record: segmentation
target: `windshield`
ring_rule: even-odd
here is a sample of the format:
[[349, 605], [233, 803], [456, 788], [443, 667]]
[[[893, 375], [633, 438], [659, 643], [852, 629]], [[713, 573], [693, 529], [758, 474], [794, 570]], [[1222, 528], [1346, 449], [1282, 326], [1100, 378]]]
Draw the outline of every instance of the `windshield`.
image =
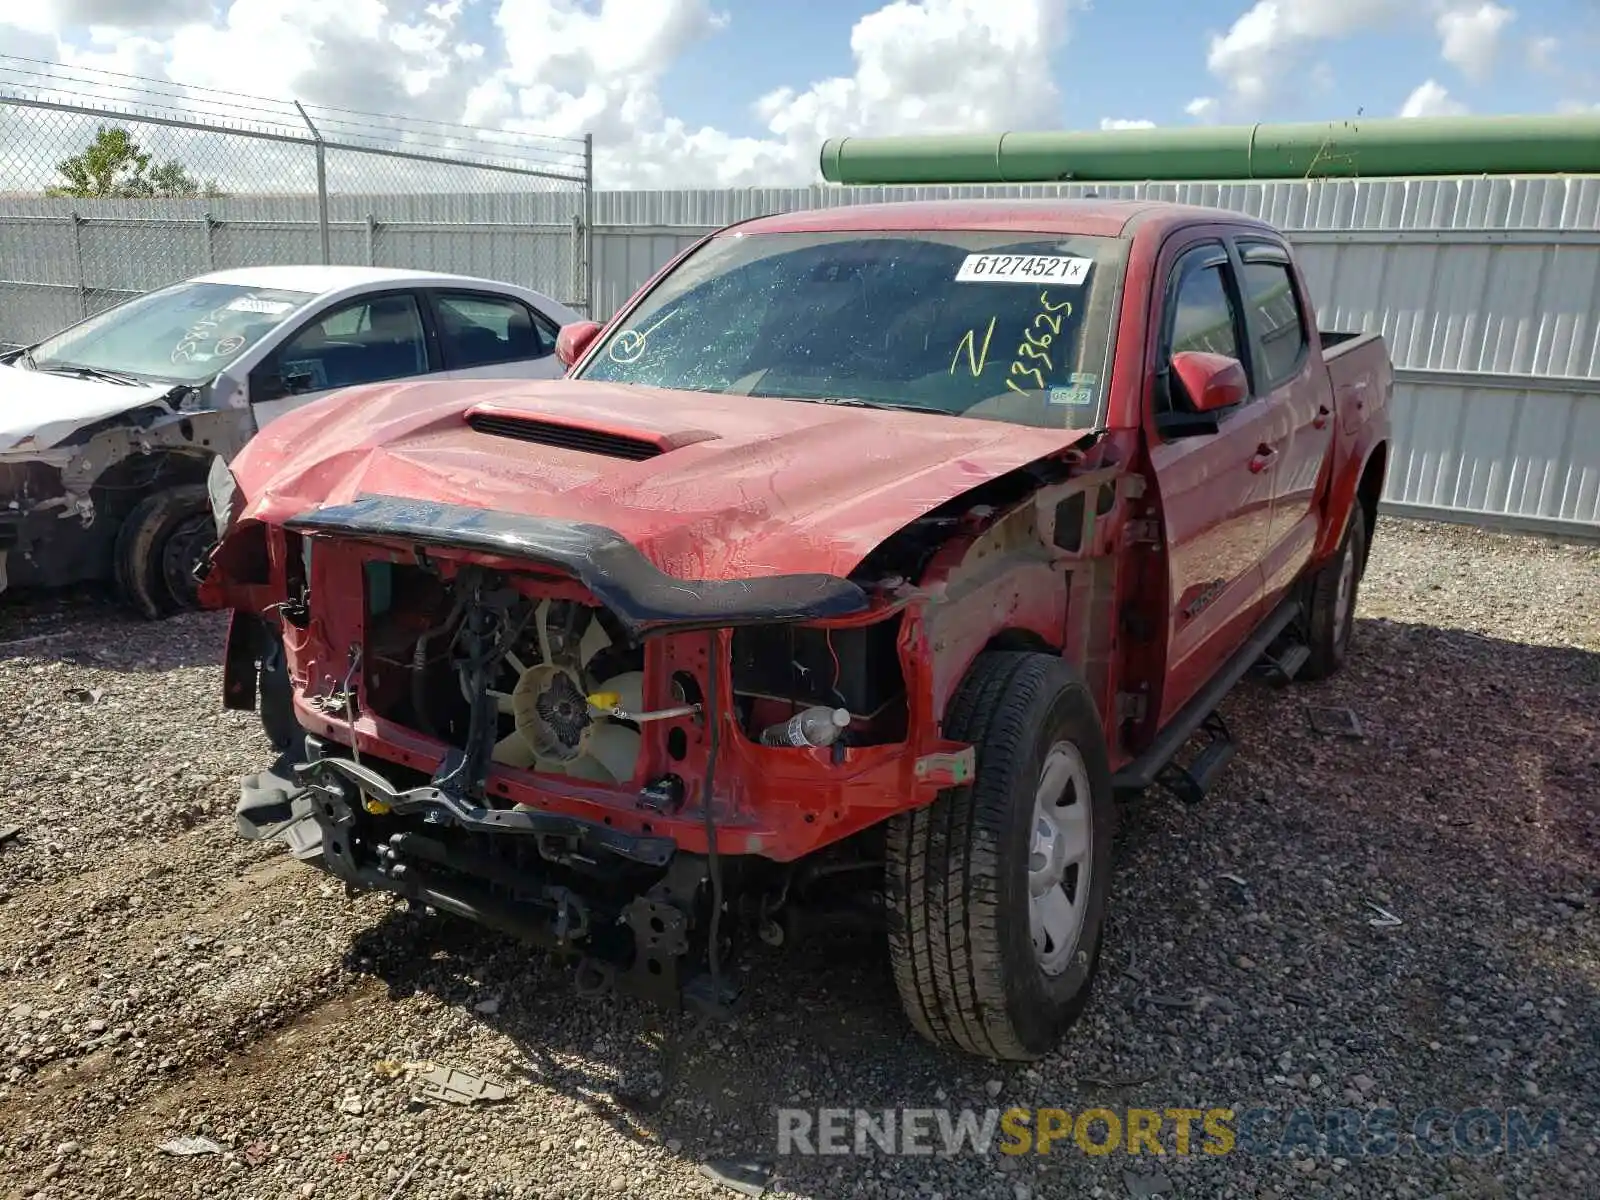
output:
[[207, 381], [313, 297], [314, 293], [208, 282], [185, 282], [142, 295], [97, 315], [34, 346], [26, 362], [41, 371], [99, 371], [155, 381], [196, 384]]
[[855, 232], [728, 235], [710, 241], [660, 283], [589, 358], [581, 378], [739, 395], [821, 399], [908, 408], [1053, 428], [1091, 429], [1102, 423], [1103, 382], [1127, 244], [1114, 238], [969, 231]]

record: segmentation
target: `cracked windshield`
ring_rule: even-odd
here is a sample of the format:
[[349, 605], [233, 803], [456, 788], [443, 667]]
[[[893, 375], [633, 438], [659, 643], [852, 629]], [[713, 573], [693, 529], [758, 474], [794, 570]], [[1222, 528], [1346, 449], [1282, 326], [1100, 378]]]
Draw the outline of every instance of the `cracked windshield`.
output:
[[591, 357], [582, 378], [721, 393], [890, 407], [1053, 428], [1095, 428], [1101, 421], [1110, 329], [1126, 247], [1115, 238], [1004, 233], [919, 231], [902, 233], [803, 233], [719, 237], [665, 279]]

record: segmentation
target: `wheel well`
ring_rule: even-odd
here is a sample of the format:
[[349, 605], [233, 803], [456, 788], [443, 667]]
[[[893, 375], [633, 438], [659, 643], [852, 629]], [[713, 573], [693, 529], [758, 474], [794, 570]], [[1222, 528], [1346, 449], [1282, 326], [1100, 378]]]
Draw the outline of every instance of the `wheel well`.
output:
[[1007, 628], [992, 636], [984, 647], [984, 652], [1003, 651], [1026, 651], [1057, 655], [1061, 654], [1061, 648], [1053, 645], [1043, 636], [1032, 630]]
[[1364, 517], [1366, 531], [1368, 535], [1365, 546], [1365, 554], [1370, 554], [1373, 533], [1386, 474], [1387, 443], [1379, 443], [1370, 455], [1357, 488], [1357, 500]]
[[114, 463], [95, 480], [91, 489], [97, 512], [110, 517], [119, 523], [144, 497], [158, 490], [189, 484], [206, 484], [212, 457], [210, 453], [167, 451], [148, 455], [136, 454]]

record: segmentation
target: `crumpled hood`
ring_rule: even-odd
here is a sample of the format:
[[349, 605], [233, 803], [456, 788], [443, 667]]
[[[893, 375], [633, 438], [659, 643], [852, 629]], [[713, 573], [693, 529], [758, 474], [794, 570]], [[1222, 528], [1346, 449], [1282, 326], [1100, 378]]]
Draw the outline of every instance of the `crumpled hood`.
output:
[[[626, 538], [663, 572], [684, 579], [737, 579], [805, 571], [844, 575], [901, 526], [975, 486], [1081, 441], [1084, 431], [1039, 429], [989, 421], [745, 396], [728, 396], [562, 379], [547, 382], [505, 381], [410, 382], [346, 390], [268, 423], [232, 464], [246, 503], [240, 517], [280, 523], [314, 509], [376, 495], [428, 501], [605, 526]], [[641, 461], [477, 431], [467, 423], [468, 411], [492, 411], [502, 429], [525, 418], [657, 441], [667, 448]]]
[[160, 400], [172, 390], [172, 384], [125, 385], [0, 365], [0, 455], [14, 450], [24, 437], [33, 439], [19, 454], [49, 448], [86, 424]]

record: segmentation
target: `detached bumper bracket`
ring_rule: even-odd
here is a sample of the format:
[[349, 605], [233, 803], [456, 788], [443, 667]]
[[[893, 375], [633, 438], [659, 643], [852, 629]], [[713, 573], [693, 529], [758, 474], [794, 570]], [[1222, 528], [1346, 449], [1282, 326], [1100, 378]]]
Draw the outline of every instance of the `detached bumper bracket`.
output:
[[632, 834], [597, 823], [566, 815], [523, 808], [498, 810], [477, 806], [448, 791], [425, 785], [400, 792], [379, 771], [345, 758], [320, 758], [320, 748], [315, 739], [307, 739], [310, 760], [294, 767], [303, 785], [349, 787], [380, 802], [394, 814], [419, 814], [427, 824], [454, 825], [467, 830], [531, 836], [551, 840], [588, 849], [600, 849], [649, 867], [665, 867], [672, 859], [678, 847], [673, 838]]
[[287, 776], [289, 768], [283, 759], [272, 768], [241, 779], [241, 794], [236, 810], [236, 828], [242, 839], [254, 841], [280, 840], [286, 844], [294, 857], [303, 861], [317, 858], [323, 851], [323, 837], [310, 792]]

